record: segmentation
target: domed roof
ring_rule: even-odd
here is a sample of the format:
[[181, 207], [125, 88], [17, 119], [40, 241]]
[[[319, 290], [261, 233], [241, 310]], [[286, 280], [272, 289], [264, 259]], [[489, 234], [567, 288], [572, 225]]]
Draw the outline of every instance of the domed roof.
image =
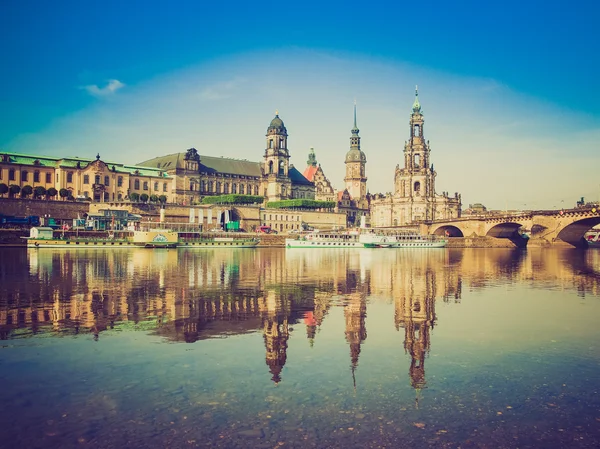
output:
[[360, 150], [353, 148], [347, 152], [345, 159], [345, 162], [357, 162], [359, 161], [366, 162], [366, 157], [365, 153]]
[[272, 120], [267, 130], [267, 132], [271, 131], [275, 131], [279, 133], [287, 133], [287, 131], [283, 122], [279, 117], [280, 116], [276, 113], [275, 117]]

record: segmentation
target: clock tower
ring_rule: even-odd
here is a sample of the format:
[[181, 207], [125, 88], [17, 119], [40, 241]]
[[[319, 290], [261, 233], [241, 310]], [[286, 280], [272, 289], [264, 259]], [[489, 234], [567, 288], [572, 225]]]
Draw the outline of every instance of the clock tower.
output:
[[345, 156], [346, 174], [344, 180], [346, 189], [354, 201], [359, 202], [366, 197], [366, 182], [367, 180], [365, 170], [366, 162], [366, 155], [360, 150], [360, 144], [359, 129], [357, 128], [356, 113], [356, 103], [354, 106], [354, 126], [351, 131], [350, 144], [350, 149]]

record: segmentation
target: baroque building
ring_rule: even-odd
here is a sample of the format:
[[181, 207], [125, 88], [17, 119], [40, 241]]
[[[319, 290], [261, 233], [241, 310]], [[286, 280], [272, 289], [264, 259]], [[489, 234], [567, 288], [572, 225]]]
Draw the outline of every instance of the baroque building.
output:
[[361, 149], [359, 131], [357, 127], [356, 112], [356, 103], [354, 106], [354, 125], [351, 131], [350, 144], [350, 149], [346, 154], [345, 158], [346, 172], [344, 179], [345, 189], [337, 192], [337, 207], [338, 211], [346, 213], [348, 226], [359, 226], [361, 217], [369, 215], [369, 203], [366, 184], [367, 179], [366, 174], [366, 155]]
[[394, 193], [371, 200], [371, 223], [373, 227], [388, 227], [408, 225], [416, 222], [460, 217], [461, 211], [461, 196], [457, 193], [451, 198], [446, 191], [439, 195], [435, 191], [435, 179], [437, 175], [431, 162], [429, 141], [425, 139], [423, 115], [418, 97], [418, 90], [416, 90], [415, 99], [409, 121], [409, 140], [405, 142], [404, 151], [404, 167], [396, 166], [394, 180]]
[[175, 179], [174, 201], [188, 205], [199, 203], [204, 196], [231, 194], [240, 194], [262, 196], [268, 201], [298, 198], [315, 199], [315, 184], [304, 177], [289, 161], [290, 156], [287, 144], [288, 134], [284, 124], [277, 112], [267, 129], [265, 150], [262, 163], [238, 159], [200, 155], [194, 147], [184, 152], [175, 153], [147, 160], [139, 163], [140, 166], [155, 167], [163, 170]]
[[303, 172], [303, 176], [310, 181], [314, 183], [315, 187], [315, 200], [324, 201], [335, 201], [336, 195], [331, 183], [324, 173], [321, 165], [317, 163], [316, 155], [313, 147], [311, 146], [307, 162], [307, 166]]
[[75, 198], [98, 202], [112, 202], [129, 200], [131, 194], [164, 196], [167, 202], [173, 201], [172, 190], [173, 178], [168, 175], [165, 170], [103, 161], [98, 154], [94, 160], [82, 158], [61, 158], [45, 156], [0, 152], [0, 183], [9, 186], [17, 186], [21, 192], [25, 186], [30, 186], [34, 190], [40, 186], [47, 192], [52, 188], [66, 193], [66, 198], [56, 194], [53, 199]]

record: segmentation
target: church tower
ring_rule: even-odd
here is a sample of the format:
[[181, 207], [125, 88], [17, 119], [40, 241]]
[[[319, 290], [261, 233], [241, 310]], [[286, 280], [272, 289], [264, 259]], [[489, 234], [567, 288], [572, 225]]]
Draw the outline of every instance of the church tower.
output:
[[395, 196], [409, 202], [411, 211], [406, 211], [413, 221], [434, 219], [435, 207], [435, 180], [436, 174], [430, 161], [430, 152], [429, 141], [425, 141], [424, 130], [424, 120], [418, 97], [418, 89], [416, 89], [415, 98], [409, 123], [410, 127], [410, 139], [405, 143], [404, 152], [404, 168], [396, 167], [395, 176]]
[[266, 139], [266, 147], [264, 155], [263, 170], [264, 194], [268, 201], [274, 201], [291, 198], [291, 181], [288, 175], [289, 171], [289, 160], [290, 156], [287, 146], [287, 140], [288, 136], [286, 127], [276, 111], [276, 116], [271, 122], [267, 130]]
[[360, 150], [360, 144], [359, 129], [357, 128], [356, 113], [356, 103], [354, 106], [354, 126], [351, 131], [350, 144], [350, 149], [347, 153], [345, 158], [346, 172], [344, 180], [345, 184], [345, 188], [349, 193], [352, 199], [358, 203], [367, 196], [366, 181], [367, 181], [365, 169], [366, 163], [366, 155]]

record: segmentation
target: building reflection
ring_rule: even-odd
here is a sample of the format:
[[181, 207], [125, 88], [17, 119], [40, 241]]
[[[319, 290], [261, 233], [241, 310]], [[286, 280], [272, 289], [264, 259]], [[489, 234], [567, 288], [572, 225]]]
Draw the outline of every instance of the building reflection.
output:
[[[435, 301], [460, 302], [464, 289], [474, 290], [492, 284], [534, 280], [577, 290], [582, 295], [600, 293], [600, 252], [515, 250], [453, 249], [434, 251], [410, 251], [282, 249], [246, 250], [183, 250], [156, 251], [120, 249], [107, 251], [4, 250], [8, 257], [0, 263], [0, 339], [21, 338], [40, 333], [51, 333], [59, 335], [85, 333], [100, 341], [108, 330], [144, 330], [171, 341], [193, 343], [206, 339], [246, 333], [262, 333], [268, 376], [276, 384], [283, 380], [289, 344], [317, 345], [319, 329], [324, 326], [333, 307], [342, 307], [344, 320], [344, 338], [349, 350], [349, 366], [354, 379], [367, 334], [366, 319], [369, 304], [380, 301], [393, 304], [395, 328], [404, 331], [404, 350], [410, 358], [409, 379], [413, 388], [419, 391], [427, 386], [425, 365], [436, 320]], [[301, 322], [306, 332], [292, 333], [292, 328]]]

